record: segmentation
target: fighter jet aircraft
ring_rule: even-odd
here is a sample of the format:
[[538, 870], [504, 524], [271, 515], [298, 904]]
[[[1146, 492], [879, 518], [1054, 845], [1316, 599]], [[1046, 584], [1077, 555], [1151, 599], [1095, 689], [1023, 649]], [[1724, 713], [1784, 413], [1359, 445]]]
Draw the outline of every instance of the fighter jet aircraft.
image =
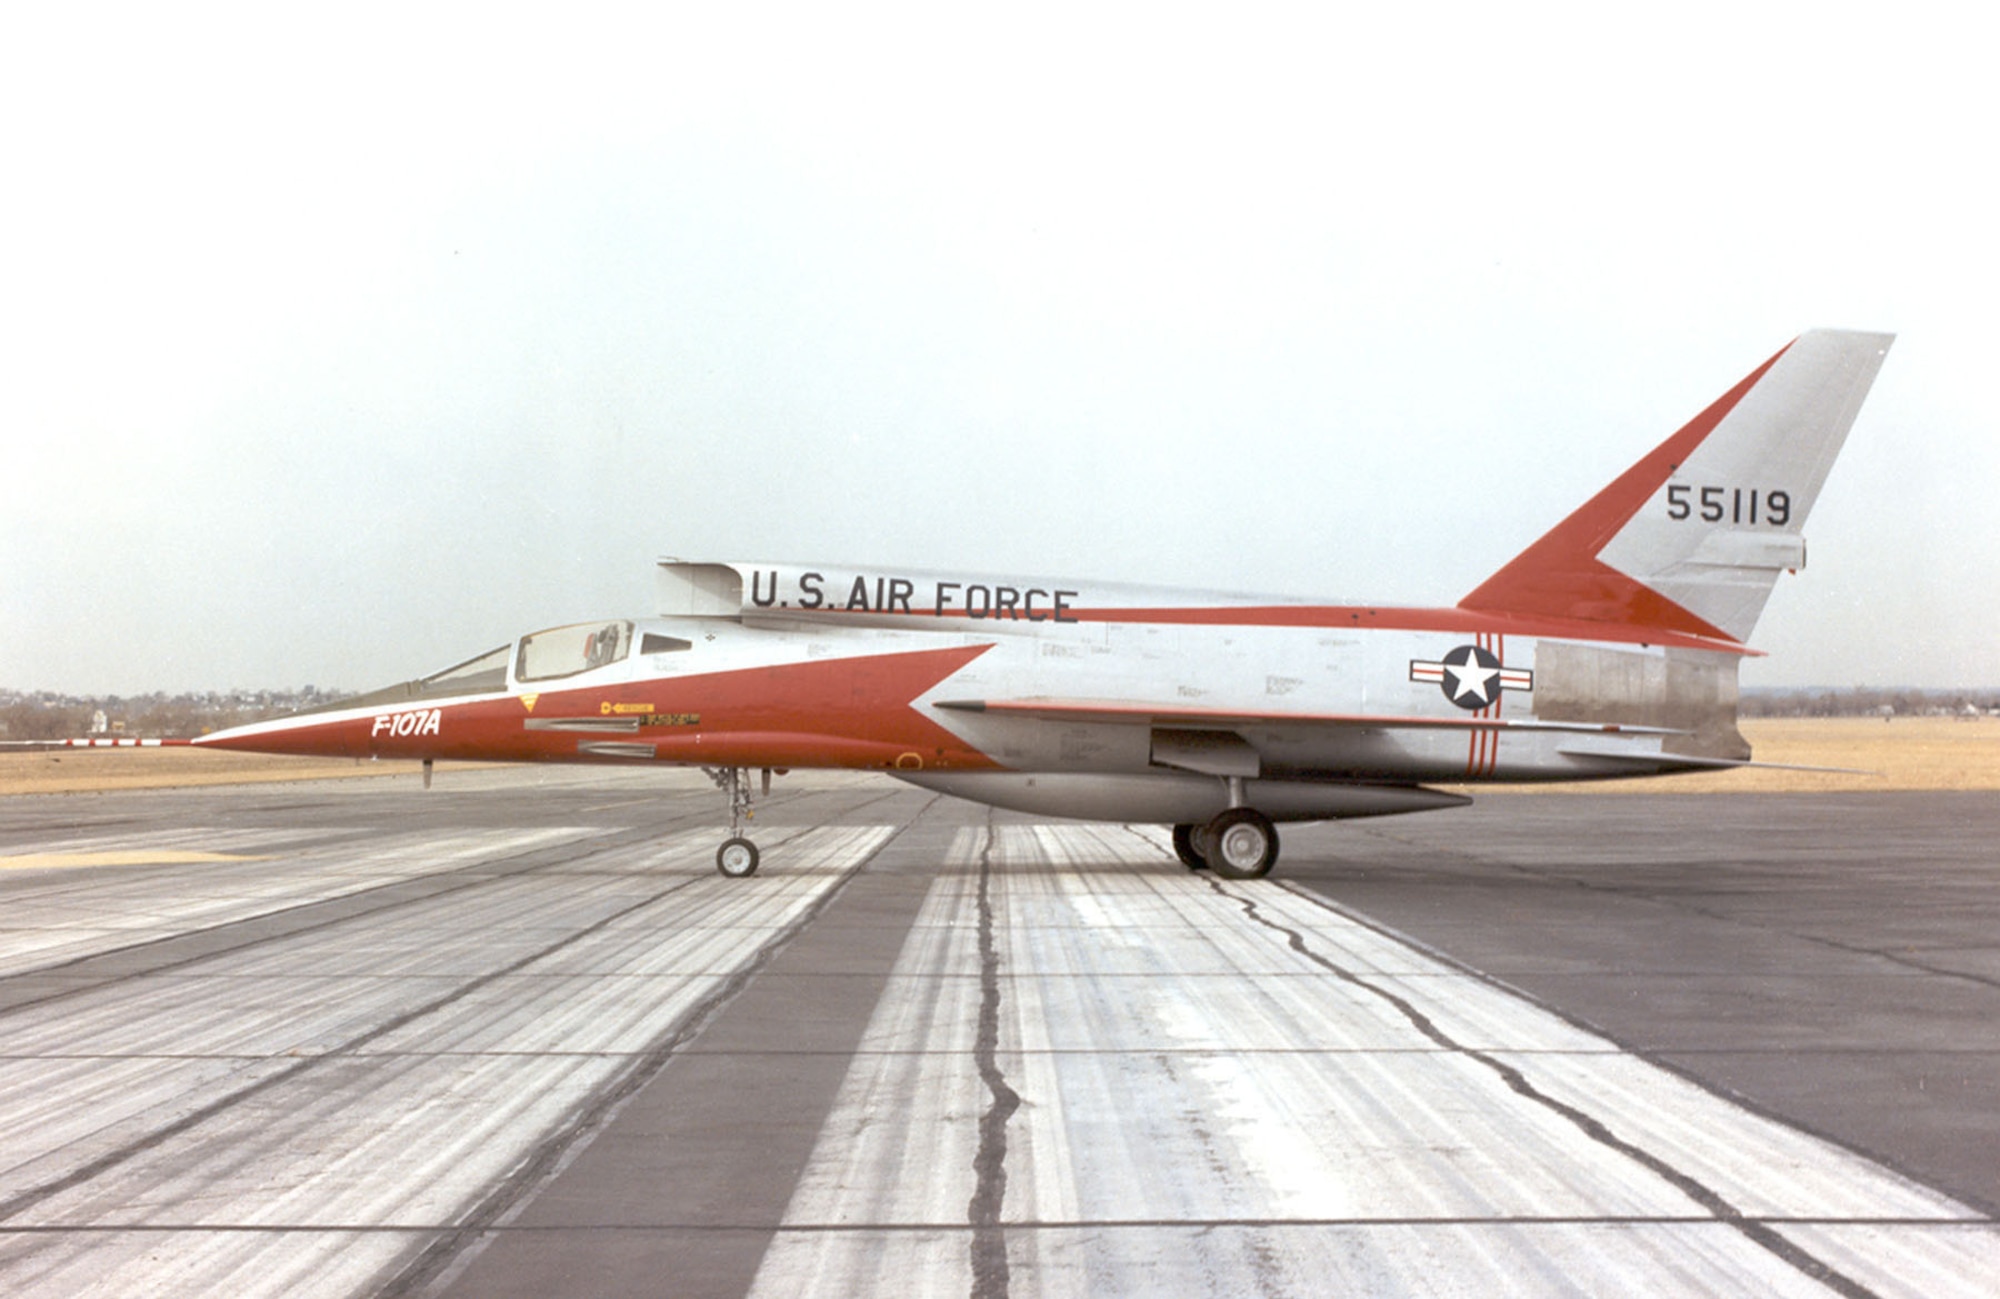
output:
[[202, 747], [424, 761], [456, 759], [701, 765], [729, 795], [731, 833], [715, 855], [723, 875], [753, 875], [759, 853], [743, 832], [753, 773], [828, 767], [878, 771], [932, 791], [1037, 814], [1169, 825], [1183, 861], [1235, 880], [1266, 875], [1280, 852], [1276, 823], [1403, 813], [1467, 804], [1469, 797], [1431, 786], [1627, 777], [1748, 765], [1751, 750], [1735, 726], [1738, 664], [1778, 573], [1804, 565], [1803, 523], [1890, 345], [1891, 335], [1817, 330], [1797, 338], [1449, 609], [1180, 592], [1082, 581], [821, 564], [661, 561], [661, 613], [539, 630], [445, 670], [330, 706], [201, 736]]

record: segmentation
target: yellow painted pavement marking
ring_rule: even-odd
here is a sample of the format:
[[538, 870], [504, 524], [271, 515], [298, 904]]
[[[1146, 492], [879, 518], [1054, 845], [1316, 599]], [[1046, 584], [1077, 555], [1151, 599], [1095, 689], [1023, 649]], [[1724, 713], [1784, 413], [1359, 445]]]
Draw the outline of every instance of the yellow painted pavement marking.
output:
[[90, 852], [55, 852], [0, 856], [0, 869], [17, 869], [180, 864], [269, 860], [267, 856], [164, 849], [133, 849]]

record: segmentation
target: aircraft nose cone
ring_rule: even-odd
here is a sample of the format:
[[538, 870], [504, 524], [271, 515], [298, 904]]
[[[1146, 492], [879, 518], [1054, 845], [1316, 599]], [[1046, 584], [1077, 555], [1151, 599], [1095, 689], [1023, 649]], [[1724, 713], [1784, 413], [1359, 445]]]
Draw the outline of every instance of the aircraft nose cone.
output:
[[192, 742], [195, 746], [225, 750], [286, 755], [334, 757], [368, 757], [366, 719], [345, 719], [296, 714], [237, 726], [198, 737]]

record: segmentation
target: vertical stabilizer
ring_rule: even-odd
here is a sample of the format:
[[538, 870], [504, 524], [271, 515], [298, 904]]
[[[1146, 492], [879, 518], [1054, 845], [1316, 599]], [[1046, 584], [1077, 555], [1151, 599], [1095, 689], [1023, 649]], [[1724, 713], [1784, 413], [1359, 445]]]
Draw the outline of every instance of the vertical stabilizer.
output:
[[1747, 640], [1779, 572], [1804, 566], [1802, 526], [1892, 341], [1893, 335], [1816, 329], [1799, 337], [1464, 598], [1461, 608], [1661, 628], [1723, 641]]

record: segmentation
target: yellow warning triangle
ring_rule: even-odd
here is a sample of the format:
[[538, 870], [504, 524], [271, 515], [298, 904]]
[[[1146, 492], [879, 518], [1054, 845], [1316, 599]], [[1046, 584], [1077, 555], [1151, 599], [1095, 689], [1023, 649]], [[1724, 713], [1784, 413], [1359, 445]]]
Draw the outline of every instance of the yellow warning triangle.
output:
[[532, 712], [539, 697], [539, 693], [525, 693], [519, 697], [524, 706], [527, 711]]

